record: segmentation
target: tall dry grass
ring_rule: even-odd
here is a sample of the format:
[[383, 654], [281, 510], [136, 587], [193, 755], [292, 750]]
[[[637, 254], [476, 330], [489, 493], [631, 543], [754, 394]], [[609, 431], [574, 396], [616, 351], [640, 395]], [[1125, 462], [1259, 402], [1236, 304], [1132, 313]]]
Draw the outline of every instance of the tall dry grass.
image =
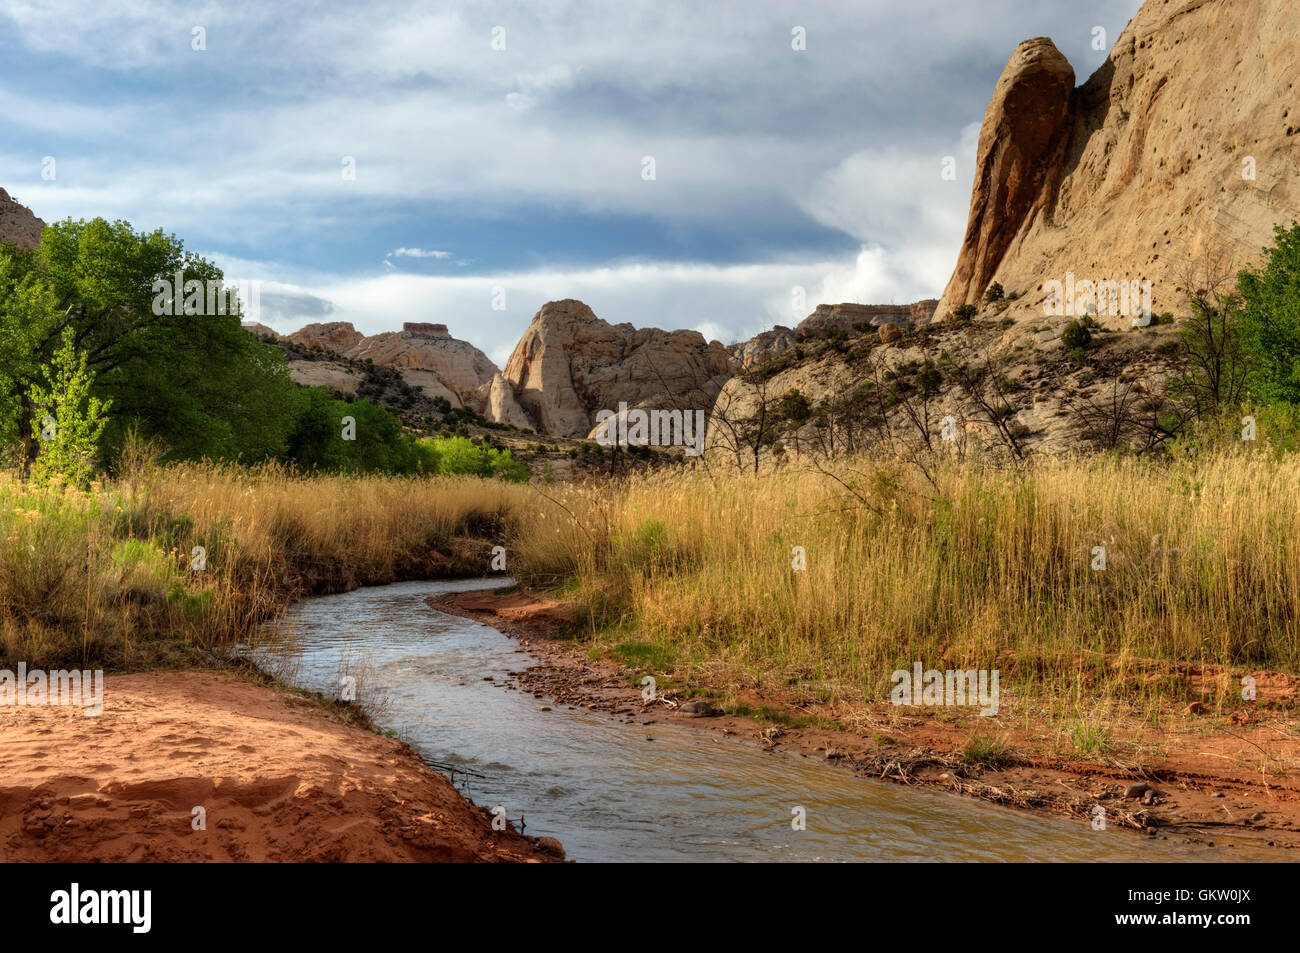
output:
[[[890, 673], [918, 661], [935, 668], [997, 668], [1022, 693], [1068, 699], [1087, 709], [1096, 698], [1169, 693], [1177, 683], [1141, 660], [1176, 660], [1295, 672], [1300, 658], [1300, 457], [1269, 458], [1227, 451], [1195, 460], [1164, 462], [1102, 455], [1042, 461], [1020, 472], [942, 465], [929, 477], [900, 463], [860, 459], [830, 471], [655, 475], [610, 486], [555, 489], [549, 508], [523, 526], [513, 546], [521, 580], [562, 590], [584, 607], [591, 635], [601, 646], [683, 677], [704, 673], [770, 686], [796, 686], [811, 697], [886, 698]], [[796, 545], [806, 550], [807, 569], [791, 568]], [[1094, 570], [1094, 547], [1105, 547], [1105, 570]]]
[[[304, 476], [273, 466], [252, 469], [212, 465], [151, 466], [137, 465], [119, 482], [96, 484], [90, 493], [34, 487], [0, 476], [0, 652], [8, 662], [49, 668], [75, 664], [132, 667], [193, 661], [209, 648], [246, 639], [296, 597], [412, 578], [471, 575], [487, 572], [490, 542], [503, 540], [527, 488], [471, 478]], [[192, 569], [196, 545], [206, 549], [206, 569]]]

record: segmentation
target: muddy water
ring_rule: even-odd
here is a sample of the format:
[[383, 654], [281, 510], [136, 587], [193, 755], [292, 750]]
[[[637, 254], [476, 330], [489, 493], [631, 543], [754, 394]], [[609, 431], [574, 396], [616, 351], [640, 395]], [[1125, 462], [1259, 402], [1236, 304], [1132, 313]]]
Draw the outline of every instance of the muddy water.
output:
[[[400, 733], [426, 760], [474, 772], [479, 776], [456, 775], [456, 782], [479, 804], [502, 807], [515, 825], [523, 815], [526, 833], [558, 837], [571, 859], [582, 861], [1091, 861], [1230, 860], [1237, 852], [1192, 847], [1169, 840], [1145, 841], [1123, 830], [1092, 831], [1087, 821], [1037, 817], [951, 795], [858, 778], [818, 760], [762, 751], [746, 743], [678, 724], [630, 725], [604, 714], [560, 707], [545, 713], [534, 696], [502, 688], [501, 679], [531, 662], [512, 639], [487, 626], [431, 610], [422, 600], [430, 594], [502, 585], [499, 580], [401, 583], [311, 599], [298, 605], [291, 616], [292, 646], [278, 650], [292, 662], [288, 677], [316, 690], [337, 695], [341, 666], [368, 665], [360, 693], [386, 699], [379, 723]], [[792, 808], [806, 812], [806, 830], [792, 830]]]

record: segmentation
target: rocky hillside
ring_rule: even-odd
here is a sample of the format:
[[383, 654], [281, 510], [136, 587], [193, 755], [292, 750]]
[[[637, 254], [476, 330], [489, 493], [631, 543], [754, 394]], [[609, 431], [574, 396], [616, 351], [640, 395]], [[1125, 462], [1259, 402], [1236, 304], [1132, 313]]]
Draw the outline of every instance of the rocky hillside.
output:
[[1053, 323], [1015, 322], [999, 316], [999, 306], [974, 321], [880, 326], [819, 339], [807, 337], [730, 379], [717, 397], [708, 425], [709, 450], [746, 465], [757, 441], [766, 460], [771, 452], [795, 456], [880, 446], [902, 453], [942, 445], [945, 418], [951, 418], [961, 446], [999, 458], [1032, 452], [1062, 452], [1088, 445], [1104, 448], [1142, 446], [1153, 414], [1164, 407], [1157, 396], [1163, 379], [1177, 363], [1176, 327], [1168, 323], [1122, 330], [1095, 329], [1085, 348], [1069, 347]]
[[625, 323], [612, 325], [598, 317], [583, 302], [569, 299], [547, 303], [537, 312], [509, 359], [503, 376], [514, 402], [540, 432], [570, 437], [586, 437], [592, 432], [599, 409], [618, 410], [618, 405], [707, 410], [731, 373], [730, 356], [721, 343], [707, 342], [698, 332], [686, 330], [667, 331], [651, 328], [639, 329]]
[[28, 208], [15, 202], [4, 189], [0, 187], [0, 244], [11, 244], [27, 250], [36, 248], [40, 244], [41, 231], [45, 223], [34, 215]]
[[800, 336], [822, 338], [837, 330], [847, 333], [854, 332], [866, 327], [873, 328], [888, 324], [899, 325], [929, 323], [938, 303], [934, 298], [907, 305], [866, 305], [851, 303], [844, 303], [833, 305], [822, 304], [817, 306], [814, 312], [796, 326], [795, 333]]
[[[1294, 53], [1300, 41], [1300, 5], [1290, 0], [1147, 0], [1119, 37], [1105, 63], [1079, 88], [1071, 66], [1049, 38], [1028, 39], [1014, 51], [996, 87], [982, 125], [968, 228], [953, 273], [936, 312], [944, 320], [959, 305], [978, 302], [994, 281], [1017, 298], [1007, 311], [1013, 318], [1042, 316], [1051, 281], [1066, 282], [1067, 272], [1082, 280], [1151, 280], [1154, 311], [1179, 310], [1189, 281], [1203, 283], [1253, 262], [1273, 237], [1273, 227], [1300, 218], [1300, 77]], [[1100, 318], [1118, 326], [1125, 318]]]
[[885, 325], [928, 324], [933, 317], [937, 299], [928, 299], [905, 305], [865, 305], [853, 303], [821, 304], [793, 329], [779, 325], [748, 340], [728, 346], [728, 351], [737, 367], [745, 369], [755, 366], [807, 339], [823, 339], [836, 332], [853, 335]]
[[347, 358], [397, 369], [408, 382], [432, 397], [442, 397], [452, 400], [454, 406], [461, 406], [475, 390], [492, 381], [498, 369], [485, 354], [467, 342], [452, 337], [445, 324], [405, 323], [401, 331], [365, 336], [345, 321], [308, 325], [288, 335], [287, 340], [310, 348], [318, 346]]

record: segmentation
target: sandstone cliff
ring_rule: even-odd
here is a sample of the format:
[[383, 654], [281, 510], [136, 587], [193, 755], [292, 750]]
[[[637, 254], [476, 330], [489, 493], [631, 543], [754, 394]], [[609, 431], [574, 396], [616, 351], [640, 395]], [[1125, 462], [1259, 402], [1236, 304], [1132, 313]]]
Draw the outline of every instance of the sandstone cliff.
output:
[[0, 244], [11, 244], [26, 250], [34, 249], [39, 245], [44, 222], [38, 218], [26, 207], [15, 202], [4, 189], [0, 187]]
[[935, 299], [928, 299], [905, 305], [867, 305], [851, 303], [844, 303], [833, 305], [821, 304], [795, 328], [796, 334], [808, 337], [824, 337], [833, 330], [840, 330], [848, 333], [857, 330], [857, 325], [868, 325], [874, 327], [889, 324], [899, 325], [928, 323], [933, 316], [935, 307], [938, 303]]
[[1013, 53], [995, 89], [981, 129], [968, 227], [956, 266], [936, 312], [941, 320], [962, 303], [977, 303], [992, 281], [1019, 295], [1008, 316], [1042, 315], [1046, 281], [1064, 281], [1070, 271], [1079, 279], [1115, 281], [1151, 280], [1154, 310], [1180, 311], [1185, 304], [1184, 278], [1217, 257], [1228, 274], [1257, 259], [1261, 248], [1272, 241], [1272, 227], [1300, 217], [1300, 70], [1294, 51], [1300, 41], [1300, 5], [1290, 0], [1147, 0], [1117, 40], [1107, 60], [1082, 87], [1073, 88], [1074, 71], [1048, 38], [1027, 39]]
[[749, 340], [730, 345], [727, 349], [734, 363], [742, 369], [747, 369], [796, 344], [795, 330], [782, 325], [778, 325], [767, 331], [761, 332]]
[[309, 347], [317, 346], [355, 360], [371, 360], [377, 365], [394, 367], [413, 385], [432, 397], [446, 396], [458, 405], [481, 386], [491, 382], [498, 369], [485, 354], [467, 342], [452, 337], [444, 324], [405, 323], [401, 332], [387, 332], [371, 336], [360, 333], [348, 321], [308, 325], [286, 337], [289, 341]]
[[616, 410], [621, 401], [631, 406], [707, 410], [730, 374], [730, 360], [726, 349], [717, 342], [708, 343], [698, 332], [685, 330], [638, 329], [629, 324], [612, 325], [598, 317], [584, 303], [569, 299], [546, 303], [534, 317], [507, 363], [503, 377], [512, 387], [515, 398], [537, 430], [561, 436], [586, 437], [595, 425], [595, 414], [601, 409]]
[[534, 424], [516, 400], [513, 385], [498, 371], [489, 384], [484, 385], [483, 406], [481, 412], [487, 419], [523, 429], [534, 429]]

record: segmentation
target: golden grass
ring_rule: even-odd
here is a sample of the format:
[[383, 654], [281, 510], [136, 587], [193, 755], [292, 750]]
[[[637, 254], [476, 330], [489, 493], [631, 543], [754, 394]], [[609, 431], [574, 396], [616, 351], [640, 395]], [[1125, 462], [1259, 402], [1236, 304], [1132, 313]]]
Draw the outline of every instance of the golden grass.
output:
[[[302, 476], [274, 466], [251, 469], [199, 464], [164, 467], [144, 466], [120, 482], [95, 486], [91, 493], [35, 488], [0, 476], [0, 651], [10, 663], [26, 661], [29, 666], [102, 665], [112, 668], [194, 661], [207, 648], [246, 639], [297, 596], [406, 579], [486, 573], [490, 540], [503, 540], [509, 517], [528, 488], [469, 478]], [[191, 569], [195, 545], [206, 548], [206, 570]]]
[[[811, 470], [653, 475], [609, 486], [559, 487], [549, 508], [522, 526], [514, 545], [518, 573], [525, 582], [562, 589], [583, 607], [598, 646], [673, 669], [673, 676], [772, 687], [798, 686], [804, 696], [854, 700], [887, 698], [890, 673], [920, 660], [926, 667], [999, 669], [1023, 697], [1050, 698], [1060, 720], [1095, 711], [1098, 700], [1119, 694], [1154, 711], [1186, 684], [1149, 658], [1296, 672], [1300, 653], [1300, 457], [1268, 458], [1238, 451], [1171, 463], [1102, 455], [1040, 461], [1020, 472], [940, 465], [932, 479], [897, 462], [861, 459], [837, 466], [833, 477]], [[794, 546], [806, 548], [807, 569], [792, 569]], [[1097, 546], [1106, 548], [1106, 569], [1092, 569]]]
[[[723, 689], [753, 686], [814, 704], [884, 699], [897, 668], [995, 668], [1025, 706], [1005, 709], [1014, 718], [1054, 721], [1082, 749], [1102, 743], [1086, 730], [1117, 701], [1154, 723], [1188, 690], [1179, 662], [1296, 673], [1300, 657], [1300, 456], [1272, 458], [1239, 450], [1165, 462], [1110, 456], [1044, 459], [1018, 472], [950, 464], [925, 474], [900, 462], [864, 458], [837, 464], [833, 475], [791, 468], [766, 473], [664, 472], [610, 483], [532, 487], [468, 478], [305, 477], [277, 467], [142, 466], [88, 494], [35, 489], [0, 476], [0, 651], [11, 665], [135, 667], [200, 660], [209, 648], [248, 639], [295, 597], [396, 580], [482, 574], [493, 543], [506, 543], [513, 575], [578, 603], [595, 651], [609, 651], [634, 667]], [[189, 569], [195, 545], [207, 547], [207, 570]], [[1237, 689], [1236, 675], [1211, 678], [1225, 697]], [[806, 550], [806, 570], [791, 568], [796, 545]], [[1106, 569], [1092, 569], [1097, 546], [1106, 547]]]

